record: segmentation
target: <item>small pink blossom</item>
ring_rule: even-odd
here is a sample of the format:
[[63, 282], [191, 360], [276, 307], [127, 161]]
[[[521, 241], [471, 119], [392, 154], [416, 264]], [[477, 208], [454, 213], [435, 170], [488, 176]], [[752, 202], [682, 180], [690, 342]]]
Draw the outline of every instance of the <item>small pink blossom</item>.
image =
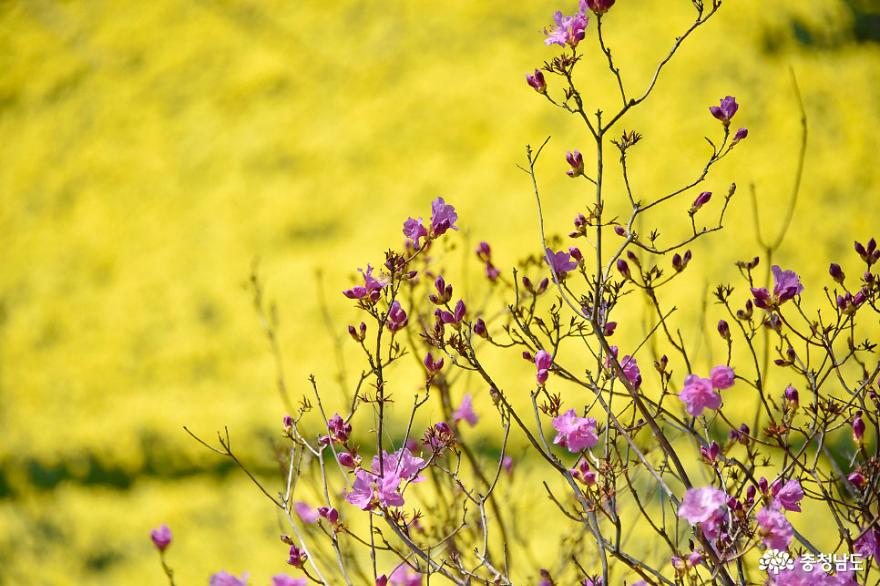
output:
[[724, 492], [713, 487], [705, 487], [703, 488], [686, 490], [684, 497], [679, 506], [678, 512], [678, 516], [685, 519], [691, 524], [702, 523], [710, 520], [715, 514], [726, 502], [727, 498]]
[[805, 569], [806, 560], [796, 559], [793, 568], [780, 571], [777, 575], [770, 575], [766, 586], [858, 586], [851, 572], [839, 572], [835, 575], [827, 574], [822, 568], [822, 564], [814, 562], [809, 571]]
[[462, 401], [458, 408], [453, 412], [453, 421], [458, 422], [463, 420], [468, 422], [472, 426], [476, 425], [478, 421], [478, 417], [474, 411], [473, 408], [472, 398], [470, 394], [465, 394], [462, 399]]
[[393, 586], [422, 586], [422, 574], [412, 570], [407, 566], [401, 565], [394, 570], [390, 576], [390, 581]]
[[754, 305], [760, 308], [771, 310], [800, 294], [804, 288], [798, 276], [795, 272], [788, 270], [783, 270], [777, 265], [773, 265], [771, 269], [773, 273], [775, 283], [772, 295], [766, 288], [751, 288], [754, 299]]
[[773, 489], [775, 501], [783, 508], [789, 511], [800, 512], [801, 510], [799, 503], [804, 497], [804, 493], [800, 484], [797, 480], [793, 479], [782, 484], [778, 480], [774, 485]]
[[733, 369], [727, 366], [715, 366], [710, 373], [710, 378], [712, 385], [715, 389], [722, 390], [729, 388], [734, 385], [735, 377]]
[[221, 571], [214, 574], [209, 578], [209, 586], [247, 586], [247, 580], [249, 575], [246, 571], [241, 578], [238, 578], [233, 575], [221, 570]]
[[569, 251], [565, 251], [553, 252], [550, 248], [546, 248], [545, 253], [545, 259], [551, 268], [551, 272], [555, 282], [563, 280], [567, 273], [576, 269], [579, 264], [575, 261], [571, 260], [571, 255]]
[[695, 375], [689, 375], [685, 380], [683, 389], [678, 396], [685, 404], [686, 410], [691, 416], [696, 417], [701, 415], [704, 409], [717, 410], [721, 405], [721, 397], [713, 388], [712, 382], [708, 379], [702, 378]]
[[364, 281], [364, 285], [359, 285], [343, 291], [343, 294], [350, 299], [365, 299], [372, 303], [378, 301], [381, 290], [388, 284], [377, 279], [372, 275], [373, 267], [368, 264], [366, 271], [358, 269], [362, 274]]
[[871, 557], [876, 560], [880, 560], [880, 529], [874, 528], [868, 528], [854, 541], [854, 551], [865, 557]]
[[739, 107], [734, 97], [728, 96], [721, 100], [719, 106], [713, 106], [709, 108], [711, 113], [714, 117], [722, 122], [725, 126], [729, 125], [730, 121], [736, 113]]
[[573, 454], [596, 445], [598, 441], [596, 420], [592, 418], [579, 418], [573, 408], [562, 415], [552, 420], [552, 425], [558, 431], [553, 443], [565, 447]]
[[432, 203], [432, 215], [431, 219], [432, 233], [435, 236], [440, 236], [449, 229], [458, 230], [458, 227], [455, 226], [458, 216], [453, 206], [446, 203], [442, 197], [437, 197]]
[[294, 504], [294, 508], [297, 514], [303, 522], [311, 524], [318, 522], [319, 514], [317, 510], [306, 503], [302, 501], [299, 501]]
[[549, 31], [545, 29], [544, 33], [548, 37], [544, 40], [546, 45], [556, 44], [564, 47], [567, 45], [573, 48], [585, 37], [586, 28], [589, 20], [586, 14], [587, 7], [586, 0], [581, 0], [578, 12], [571, 16], [564, 16], [561, 11], [557, 11], [554, 15], [554, 19], [555, 27]]
[[793, 529], [790, 523], [780, 511], [773, 507], [766, 507], [757, 513], [756, 518], [764, 545], [771, 548], [779, 550], [785, 550], [788, 546], [793, 536]]
[[384, 477], [377, 476], [365, 470], [361, 469], [356, 471], [352, 490], [345, 497], [346, 501], [364, 510], [371, 510], [378, 505], [389, 507], [395, 507], [404, 505], [403, 496], [398, 492], [401, 478], [387, 469]]
[[170, 529], [167, 525], [164, 524], [159, 527], [151, 531], [150, 536], [153, 543], [160, 552], [164, 552], [165, 550], [170, 544], [172, 540], [172, 533]]
[[383, 465], [385, 471], [391, 471], [402, 480], [417, 483], [424, 481], [424, 477], [418, 474], [425, 468], [425, 460], [412, 454], [411, 449], [404, 447], [392, 453], [383, 452], [383, 460], [381, 463], [378, 455], [374, 457], [371, 463], [372, 471], [375, 475], [380, 475], [380, 471]]
[[420, 239], [428, 236], [428, 232], [424, 225], [421, 217], [417, 221], [411, 217], [404, 222], [403, 232], [406, 237], [413, 242], [414, 248], [420, 248]]
[[272, 586], [307, 586], [307, 578], [293, 578], [289, 576], [282, 574], [277, 574], [272, 577]]
[[537, 352], [534, 359], [537, 371], [537, 382], [541, 385], [545, 384], [549, 375], [549, 370], [552, 365], [552, 357], [548, 352], [542, 349]]

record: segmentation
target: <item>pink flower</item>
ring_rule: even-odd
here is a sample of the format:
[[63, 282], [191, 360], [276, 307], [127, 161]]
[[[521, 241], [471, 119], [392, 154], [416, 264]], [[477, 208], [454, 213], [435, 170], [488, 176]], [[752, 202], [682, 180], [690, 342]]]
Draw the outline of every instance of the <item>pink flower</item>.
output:
[[458, 230], [454, 223], [458, 220], [458, 216], [453, 206], [445, 203], [443, 197], [437, 197], [432, 203], [432, 215], [431, 220], [433, 236], [440, 236], [449, 229]]
[[586, 0], [586, 4], [594, 13], [598, 15], [603, 14], [609, 10], [614, 4], [616, 0]]
[[428, 236], [428, 232], [423, 223], [422, 217], [417, 220], [410, 217], [404, 222], [403, 232], [406, 237], [412, 241], [415, 248], [418, 249], [420, 246], [420, 239]]
[[390, 581], [393, 586], [422, 586], [422, 577], [420, 573], [413, 571], [412, 572], [408, 566], [401, 565], [394, 570], [390, 576]]
[[406, 313], [401, 307], [399, 302], [395, 300], [389, 308], [387, 321], [386, 322], [387, 327], [393, 332], [397, 331], [405, 327], [408, 321], [408, 317]]
[[237, 578], [233, 575], [230, 574], [225, 571], [221, 571], [212, 575], [209, 580], [209, 586], [247, 586], [247, 580], [249, 575], [246, 571], [241, 578]]
[[774, 507], [764, 507], [756, 516], [756, 520], [759, 526], [759, 531], [766, 546], [778, 550], [785, 550], [788, 546], [793, 536], [793, 529], [791, 525], [782, 513]]
[[410, 482], [417, 483], [423, 481], [425, 477], [418, 475], [425, 468], [425, 461], [421, 458], [413, 455], [408, 447], [404, 447], [399, 450], [391, 454], [384, 452], [383, 462], [380, 463], [379, 457], [375, 455], [371, 463], [372, 471], [377, 477], [380, 473], [382, 463], [386, 472], [391, 471], [402, 480], [406, 480]]
[[854, 550], [861, 555], [867, 557], [872, 557], [876, 560], [880, 560], [880, 529], [874, 528], [868, 528], [858, 537], [854, 543]]
[[738, 105], [734, 97], [728, 96], [720, 101], [720, 106], [713, 106], [709, 108], [712, 115], [726, 126], [728, 126], [731, 120], [738, 110]]
[[[634, 389], [639, 389], [642, 379], [640, 374], [640, 370], [638, 366], [635, 358], [629, 355], [625, 355], [619, 362], [626, 380], [630, 382]], [[605, 361], [605, 365], [609, 370], [613, 368], [612, 355], [615, 359], [618, 355], [618, 346], [611, 346], [611, 356], [606, 356]]]
[[282, 574], [277, 574], [272, 577], [272, 586], [307, 586], [307, 578], [293, 578], [289, 576]]
[[548, 352], [544, 350], [540, 350], [536, 353], [534, 361], [537, 369], [537, 382], [541, 385], [545, 384], [549, 375], [549, 370], [552, 365], [552, 358]]
[[289, 551], [289, 556], [287, 563], [293, 567], [302, 568], [309, 557], [305, 550], [295, 545], [291, 545]]
[[528, 85], [533, 88], [536, 92], [541, 93], [546, 93], [547, 89], [545, 78], [543, 74], [539, 69], [535, 69], [534, 74], [527, 74], [526, 77]]
[[587, 7], [586, 0], [581, 0], [579, 10], [577, 13], [571, 16], [564, 16], [561, 11], [557, 11], [554, 15], [554, 22], [556, 26], [549, 32], [545, 29], [544, 33], [548, 37], [544, 40], [546, 45], [556, 44], [564, 47], [568, 45], [574, 48], [579, 42], [585, 38], [585, 31], [589, 20], [586, 14]]
[[721, 508], [726, 502], [727, 498], [724, 492], [713, 487], [706, 487], [697, 489], [687, 489], [678, 509], [678, 516], [685, 519], [692, 525], [709, 521]]
[[158, 550], [162, 553], [169, 546], [172, 540], [172, 534], [170, 528], [164, 524], [159, 527], [151, 531], [150, 536], [153, 543]]
[[294, 504], [294, 508], [297, 514], [303, 522], [311, 524], [317, 522], [319, 515], [318, 511], [304, 502], [299, 501]]
[[766, 288], [752, 288], [751, 291], [754, 297], [755, 306], [764, 309], [774, 309], [783, 303], [793, 298], [802, 292], [804, 288], [798, 276], [795, 272], [788, 270], [783, 270], [777, 265], [773, 265], [771, 269], [773, 273], [775, 282], [772, 296]]
[[701, 378], [695, 375], [689, 375], [685, 380], [683, 389], [678, 396], [685, 404], [686, 410], [691, 416], [696, 417], [701, 415], [705, 408], [716, 410], [721, 406], [721, 397], [713, 388], [712, 382], [708, 379]]
[[799, 503], [804, 497], [804, 493], [799, 482], [793, 479], [781, 485], [781, 480], [777, 480], [774, 484], [772, 488], [776, 502], [783, 508], [789, 511], [800, 512], [801, 510]]
[[459, 407], [453, 412], [453, 421], [456, 423], [463, 420], [468, 422], [472, 426], [476, 425], [478, 421], [478, 417], [473, 410], [472, 402], [472, 398], [470, 394], [465, 394]]
[[554, 281], [562, 280], [569, 271], [575, 270], [579, 265], [576, 261], [570, 260], [571, 256], [569, 251], [561, 251], [554, 253], [550, 248], [546, 248], [545, 260], [549, 264]]
[[719, 390], [723, 390], [733, 386], [735, 378], [733, 369], [727, 366], [715, 366], [710, 373], [710, 379], [713, 387]]
[[380, 292], [387, 284], [372, 276], [373, 267], [368, 264], [366, 271], [358, 269], [362, 274], [364, 279], [364, 285], [351, 288], [343, 291], [343, 294], [350, 299], [365, 299], [374, 304], [379, 298]]
[[582, 418], [577, 416], [573, 408], [562, 415], [552, 420], [552, 425], [558, 431], [553, 443], [564, 447], [573, 453], [578, 453], [584, 449], [594, 447], [598, 441], [596, 430], [596, 420], [592, 418]]
[[401, 478], [387, 469], [384, 477], [380, 477], [365, 470], [361, 469], [356, 471], [352, 490], [345, 497], [346, 501], [364, 510], [370, 510], [379, 505], [387, 507], [403, 506], [404, 502], [403, 496], [398, 492]]
[[328, 421], [328, 430], [330, 434], [324, 438], [323, 438], [325, 442], [331, 442], [345, 443], [348, 439], [352, 430], [352, 426], [346, 423], [344, 419], [336, 412]]

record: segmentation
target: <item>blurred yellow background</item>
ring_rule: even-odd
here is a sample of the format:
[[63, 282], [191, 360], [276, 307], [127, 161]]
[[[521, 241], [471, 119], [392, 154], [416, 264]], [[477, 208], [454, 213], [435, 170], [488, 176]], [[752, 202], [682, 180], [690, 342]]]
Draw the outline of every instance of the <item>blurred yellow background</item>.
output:
[[[254, 257], [282, 316], [281, 342], [289, 384], [297, 397], [311, 372], [331, 387], [336, 368], [332, 338], [323, 321], [316, 270], [320, 270], [335, 334], [358, 317], [338, 291], [349, 285], [355, 268], [381, 261], [383, 250], [401, 243], [400, 225], [408, 215], [429, 215], [429, 201], [440, 194], [459, 209], [461, 250], [488, 239], [503, 270], [539, 248], [534, 203], [526, 177], [513, 166], [522, 161], [525, 145], [553, 136], [540, 165], [547, 227], [564, 235], [589, 196], [565, 176], [564, 150], [582, 148], [590, 161], [587, 137], [574, 120], [554, 110], [525, 85], [524, 75], [557, 52], [543, 45], [541, 32], [556, 8], [572, 13], [575, 2], [373, 1], [156, 0], [142, 3], [33, 1], [0, 3], [0, 358], [0, 583], [83, 584], [163, 583], [147, 531], [165, 521], [176, 533], [171, 559], [182, 584], [203, 584], [214, 570], [251, 571], [254, 585], [286, 567], [272, 507], [246, 480], [199, 447], [182, 430], [183, 424], [210, 438], [224, 424], [254, 467], [271, 472], [270, 438], [277, 435], [283, 408], [274, 387], [274, 367], [245, 286]], [[765, 230], [774, 230], [785, 207], [795, 167], [800, 125], [788, 68], [797, 74], [811, 126], [804, 182], [791, 233], [777, 256], [819, 294], [829, 259], [855, 269], [851, 240], [879, 235], [880, 10], [872, 0], [727, 0], [718, 15], [679, 51], [649, 101], [621, 125], [646, 136], [630, 157], [635, 188], [646, 199], [696, 176], [718, 126], [706, 109], [728, 93], [742, 106], [734, 124], [750, 127], [749, 139], [710, 174], [707, 188], [722, 194], [732, 180], [742, 186], [729, 211], [726, 231], [696, 244], [691, 278], [676, 290], [697, 305], [705, 284], [731, 280], [731, 262], [757, 254], [746, 185], [756, 184]], [[607, 34], [632, 94], [644, 87], [655, 65], [693, 16], [689, 0], [620, 0], [606, 20]], [[578, 76], [590, 109], [613, 110], [618, 95], [596, 50], [592, 24], [586, 39], [591, 51]], [[687, 229], [686, 201], [655, 216]], [[497, 440], [489, 418], [476, 432]]]

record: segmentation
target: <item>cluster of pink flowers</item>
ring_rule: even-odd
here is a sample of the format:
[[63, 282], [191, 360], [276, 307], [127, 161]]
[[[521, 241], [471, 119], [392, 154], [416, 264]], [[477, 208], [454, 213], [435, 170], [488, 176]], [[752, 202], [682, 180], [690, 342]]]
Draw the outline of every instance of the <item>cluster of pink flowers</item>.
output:
[[709, 378], [703, 378], [692, 374], [685, 378], [683, 389], [678, 396], [684, 404], [687, 412], [694, 417], [700, 416], [705, 409], [716, 410], [720, 408], [722, 402], [721, 395], [716, 391], [730, 388], [734, 383], [734, 371], [728, 366], [717, 366], [712, 369]]

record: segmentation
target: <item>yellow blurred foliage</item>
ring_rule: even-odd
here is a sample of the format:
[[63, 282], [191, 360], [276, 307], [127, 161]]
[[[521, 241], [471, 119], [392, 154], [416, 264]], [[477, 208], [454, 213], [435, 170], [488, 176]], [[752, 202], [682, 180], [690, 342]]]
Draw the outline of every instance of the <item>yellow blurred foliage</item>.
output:
[[[177, 534], [170, 558], [183, 584], [203, 583], [216, 569], [252, 570], [255, 585], [285, 566], [272, 507], [246, 480], [224, 468], [182, 431], [183, 424], [207, 437], [226, 425], [248, 460], [264, 471], [272, 467], [267, 438], [276, 436], [283, 411], [274, 386], [274, 369], [245, 285], [254, 257], [280, 310], [285, 368], [295, 397], [306, 391], [310, 372], [336, 394], [334, 344], [322, 317], [317, 270], [321, 271], [334, 334], [359, 317], [337, 291], [348, 285], [356, 267], [381, 261], [383, 249], [400, 244], [403, 219], [426, 214], [438, 193], [457, 206], [463, 228], [447, 261], [458, 269], [478, 239], [490, 241], [503, 271], [539, 248], [534, 203], [526, 177], [513, 166], [523, 160], [525, 145], [553, 136], [539, 167], [548, 227], [564, 235], [589, 194], [565, 176], [564, 151], [580, 147], [590, 157], [586, 134], [572, 118], [552, 109], [524, 84], [524, 75], [556, 52], [543, 45], [541, 30], [557, 7], [553, 2], [390, 1], [162, 0], [135, 3], [38, 0], [0, 4], [0, 243], [4, 257], [0, 273], [0, 539], [1, 583], [83, 584], [161, 583], [163, 577], [146, 533], [166, 521]], [[646, 135], [630, 159], [635, 191], [646, 199], [697, 176], [717, 126], [706, 108], [731, 93], [742, 105], [736, 123], [750, 127], [749, 139], [711, 173], [706, 188], [723, 194], [732, 180], [741, 185], [726, 221], [728, 229], [695, 245], [690, 279], [674, 286], [684, 324], [699, 332], [700, 300], [707, 286], [730, 278], [732, 262], [758, 254], [747, 187], [755, 184], [764, 231], [776, 231], [790, 195], [800, 129], [789, 69], [796, 73], [809, 117], [810, 133], [805, 175], [793, 226], [777, 259], [795, 269], [818, 296], [830, 259], [855, 269], [851, 240], [878, 234], [880, 87], [880, 44], [853, 40], [854, 11], [840, 0], [731, 0], [675, 57], [650, 100], [622, 125]], [[689, 1], [620, 0], [604, 23], [629, 87], [644, 88], [656, 63], [693, 16]], [[591, 109], [613, 110], [617, 94], [600, 54], [593, 49], [578, 75]], [[686, 202], [664, 207], [647, 225], [686, 226]], [[536, 526], [546, 525], [547, 499], [533, 494]], [[612, 164], [611, 206], [625, 202]], [[394, 382], [407, 389], [405, 369]], [[497, 429], [474, 432], [497, 439]], [[476, 403], [489, 411], [485, 392]], [[871, 2], [851, 3], [870, 12]]]

